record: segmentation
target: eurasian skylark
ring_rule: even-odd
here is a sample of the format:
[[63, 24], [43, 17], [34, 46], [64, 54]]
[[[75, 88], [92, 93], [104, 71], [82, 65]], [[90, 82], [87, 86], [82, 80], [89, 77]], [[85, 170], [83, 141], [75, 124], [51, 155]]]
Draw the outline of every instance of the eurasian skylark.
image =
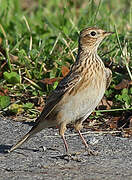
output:
[[51, 94], [47, 99], [46, 104], [40, 116], [37, 118], [35, 126], [15, 145], [9, 150], [9, 152], [13, 151], [21, 145], [35, 134], [41, 131], [42, 129], [50, 127], [54, 127], [59, 126], [59, 133], [63, 140], [65, 147], [67, 153], [68, 151], [68, 145], [65, 138], [64, 134], [66, 130], [66, 124], [73, 123], [76, 131], [78, 132], [87, 149], [88, 145], [84, 138], [80, 132], [83, 126], [82, 125], [83, 121], [92, 113], [101, 100], [103, 96], [111, 81], [112, 74], [110, 69], [105, 68], [104, 64], [100, 58], [97, 53], [97, 49], [102, 40], [113, 32], [107, 32], [101, 29], [93, 27], [85, 29], [81, 31], [79, 39], [78, 54], [75, 62], [72, 66], [70, 71], [64, 79], [62, 79], [55, 90]]

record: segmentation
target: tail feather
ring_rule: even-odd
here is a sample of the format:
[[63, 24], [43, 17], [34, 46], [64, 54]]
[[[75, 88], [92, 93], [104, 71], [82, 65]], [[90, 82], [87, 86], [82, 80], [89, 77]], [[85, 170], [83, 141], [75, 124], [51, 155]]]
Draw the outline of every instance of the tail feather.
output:
[[13, 151], [23, 144], [25, 142], [30, 139], [33, 135], [39, 132], [43, 129], [45, 128], [52, 127], [56, 126], [56, 121], [52, 121], [43, 119], [41, 119], [36, 125], [32, 127], [32, 128], [27, 134], [23, 136], [21, 140], [19, 140], [15, 145], [14, 144], [10, 150], [8, 150], [9, 153]]
[[25, 142], [30, 139], [33, 135], [42, 130], [42, 128], [40, 128], [38, 124], [33, 127], [32, 128], [29, 132], [25, 135], [14, 145], [12, 147], [10, 150], [8, 150], [9, 153], [13, 151], [23, 144]]
[[20, 146], [26, 141], [30, 138], [30, 133], [27, 133], [25, 136], [14, 145], [12, 147], [10, 150], [8, 150], [9, 153], [13, 151], [19, 147]]

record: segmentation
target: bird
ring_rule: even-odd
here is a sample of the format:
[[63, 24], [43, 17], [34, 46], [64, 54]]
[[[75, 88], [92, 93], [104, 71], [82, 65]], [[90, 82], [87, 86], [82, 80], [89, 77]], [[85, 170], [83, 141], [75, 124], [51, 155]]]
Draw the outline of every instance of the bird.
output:
[[35, 124], [27, 134], [20, 140], [14, 145], [11, 148], [8, 152], [12, 152], [16, 149], [26, 141], [28, 140], [37, 133], [46, 128], [53, 127], [59, 127], [59, 133], [64, 143], [66, 153], [69, 153], [69, 148], [64, 134], [67, 128], [67, 124], [73, 124], [75, 129], [79, 133], [80, 139], [81, 137], [83, 143], [88, 150], [89, 154], [94, 154], [92, 150], [90, 150], [87, 142], [84, 138], [81, 132], [83, 127], [83, 123], [88, 117], [95, 109], [98, 105], [104, 95], [105, 91], [109, 86], [112, 78], [112, 73], [110, 69], [105, 67], [104, 63], [98, 55], [97, 50], [100, 44], [104, 38], [114, 33], [112, 32], [106, 31], [96, 27], [89, 27], [80, 31], [78, 43], [78, 52], [76, 58], [76, 60], [72, 66], [68, 74], [59, 82], [57, 87], [51, 93], [46, 100], [45, 106], [39, 117], [36, 119]]

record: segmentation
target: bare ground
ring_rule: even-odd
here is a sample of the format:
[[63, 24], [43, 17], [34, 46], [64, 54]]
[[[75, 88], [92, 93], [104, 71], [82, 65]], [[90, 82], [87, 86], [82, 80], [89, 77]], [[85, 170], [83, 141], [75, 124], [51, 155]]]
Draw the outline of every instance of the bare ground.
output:
[[[9, 154], [5, 152], [23, 135], [31, 128], [29, 123], [25, 123], [15, 122], [6, 119], [0, 118], [0, 180], [30, 180], [35, 179], [39, 180], [44, 179], [52, 180], [50, 179], [61, 180], [61, 179], [68, 180], [72, 179], [81, 180], [132, 180], [132, 139], [123, 138], [114, 136], [107, 134], [108, 135], [89, 133], [84, 135], [87, 141], [93, 143], [92, 148], [99, 152], [97, 156], [89, 156], [86, 151], [81, 154], [73, 157], [78, 160], [68, 160], [68, 157], [62, 158], [65, 153], [63, 143], [61, 139], [57, 135], [59, 130], [50, 128], [44, 130], [26, 143], [20, 148]], [[84, 150], [84, 146], [78, 136], [67, 136], [67, 141], [71, 152], [79, 152]], [[76, 133], [70, 129], [67, 131], [67, 135]], [[86, 132], [85, 128], [82, 132]]]

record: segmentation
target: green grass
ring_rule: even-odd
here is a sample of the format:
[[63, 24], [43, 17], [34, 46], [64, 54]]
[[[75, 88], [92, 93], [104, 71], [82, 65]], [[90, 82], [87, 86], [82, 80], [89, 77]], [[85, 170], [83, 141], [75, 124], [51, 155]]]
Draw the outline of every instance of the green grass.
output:
[[[39, 81], [48, 78], [53, 78], [62, 76], [61, 67], [65, 66], [69, 67], [75, 60], [77, 49], [79, 31], [86, 27], [94, 26], [115, 32], [115, 34], [109, 37], [107, 40], [103, 41], [101, 46], [98, 51], [105, 64], [109, 67], [112, 62], [111, 70], [113, 71], [113, 79], [110, 88], [107, 90], [106, 95], [107, 99], [113, 102], [112, 108], [121, 109], [128, 109], [129, 114], [130, 112], [132, 101], [132, 87], [130, 86], [116, 91], [114, 87], [124, 79], [132, 80], [132, 64], [131, 55], [132, 43], [131, 39], [132, 35], [132, 3], [128, 0], [81, 0], [83, 1], [77, 0], [61, 0], [47, 1], [45, 2], [41, 0], [29, 1], [29, 3], [25, 4], [25, 0], [21, 1], [17, 0], [0, 0], [0, 37], [2, 41], [0, 45], [4, 50], [6, 52], [0, 54], [0, 64], [2, 68], [0, 68], [0, 87], [8, 90], [7, 96], [11, 97], [10, 103], [23, 105], [27, 102], [31, 102], [34, 104], [36, 109], [36, 101], [31, 100], [31, 97], [36, 98], [49, 94], [56, 86], [57, 82], [52, 85], [42, 85]], [[4, 75], [5, 72], [16, 72], [19, 78], [13, 76], [14, 79], [10, 81]], [[2, 111], [6, 107], [0, 106]], [[6, 62], [7, 62], [3, 68], [2, 65]]]

